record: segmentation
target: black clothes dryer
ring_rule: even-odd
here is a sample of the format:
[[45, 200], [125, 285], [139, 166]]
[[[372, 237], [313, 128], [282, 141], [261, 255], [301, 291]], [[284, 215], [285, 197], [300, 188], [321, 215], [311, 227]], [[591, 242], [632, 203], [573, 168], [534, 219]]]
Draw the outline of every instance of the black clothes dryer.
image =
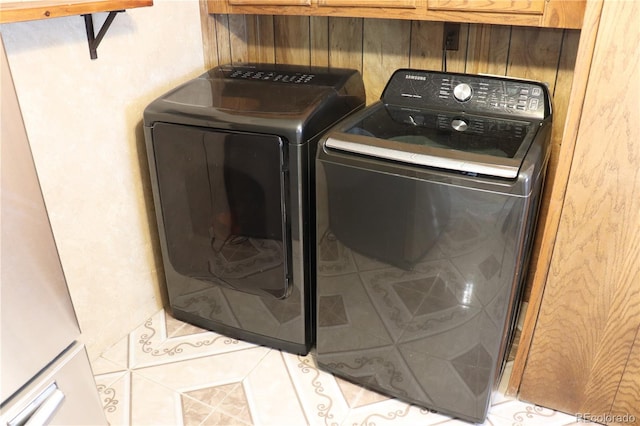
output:
[[315, 216], [314, 161], [318, 139], [325, 130], [364, 105], [365, 97], [361, 75], [355, 70], [260, 64], [244, 64], [217, 67], [167, 93], [150, 104], [144, 111], [144, 128], [158, 228], [171, 312], [178, 319], [237, 338], [296, 353], [307, 353], [314, 341], [315, 289], [314, 271], [315, 247], [313, 226]]
[[551, 106], [547, 87], [536, 82], [494, 77], [400, 69], [391, 77], [380, 101], [346, 119], [323, 137], [317, 155], [317, 258], [318, 316], [317, 359], [320, 367], [354, 382], [449, 415], [476, 422], [485, 420], [491, 394], [498, 382], [513, 329], [531, 247], [550, 148]]

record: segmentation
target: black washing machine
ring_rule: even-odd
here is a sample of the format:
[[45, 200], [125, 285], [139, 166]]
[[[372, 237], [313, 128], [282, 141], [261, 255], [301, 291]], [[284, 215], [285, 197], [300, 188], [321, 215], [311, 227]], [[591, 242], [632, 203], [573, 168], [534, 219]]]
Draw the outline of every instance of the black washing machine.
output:
[[317, 157], [317, 268], [318, 306], [317, 357], [320, 368], [381, 392], [469, 421], [484, 422], [493, 390], [501, 373], [514, 326], [532, 243], [550, 146], [551, 101], [545, 84], [505, 78], [403, 69], [396, 72], [389, 81], [380, 101], [344, 120], [322, 138]]
[[144, 111], [144, 128], [158, 228], [171, 312], [178, 319], [237, 338], [296, 353], [307, 353], [314, 340], [315, 297], [314, 262], [315, 258], [314, 221], [314, 161], [318, 139], [325, 130], [364, 105], [365, 97], [361, 76], [354, 70], [259, 64], [245, 64], [217, 67], [167, 93], [150, 104]]

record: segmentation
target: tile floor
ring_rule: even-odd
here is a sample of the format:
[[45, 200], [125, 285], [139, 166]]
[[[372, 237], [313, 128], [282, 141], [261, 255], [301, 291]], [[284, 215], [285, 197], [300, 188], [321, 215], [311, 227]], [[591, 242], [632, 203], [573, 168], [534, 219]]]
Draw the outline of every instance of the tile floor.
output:
[[[263, 425], [267, 426], [340, 425], [350, 426], [417, 425], [469, 425], [464, 422], [407, 404], [364, 389], [318, 370], [313, 355], [298, 356], [236, 340], [183, 323], [160, 311], [93, 362], [94, 375], [110, 425]], [[576, 423], [575, 417], [508, 398], [497, 392], [485, 425], [500, 426], [555, 425], [562, 426]]]

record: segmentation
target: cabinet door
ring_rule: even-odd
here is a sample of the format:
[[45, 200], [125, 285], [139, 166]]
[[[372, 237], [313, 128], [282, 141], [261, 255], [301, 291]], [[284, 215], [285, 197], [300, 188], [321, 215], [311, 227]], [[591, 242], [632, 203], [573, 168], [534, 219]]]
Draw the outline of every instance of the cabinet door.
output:
[[585, 10], [586, 0], [206, 0], [208, 14], [290, 15], [305, 16], [321, 16], [439, 21], [561, 28], [581, 28]]
[[364, 7], [397, 8], [416, 8], [418, 1], [416, 0], [318, 0], [318, 5], [332, 7], [332, 6], [341, 7]]
[[229, 5], [253, 5], [276, 6], [307, 6], [311, 4], [311, 0], [228, 0]]
[[531, 14], [542, 14], [544, 10], [544, 0], [428, 0], [428, 9], [473, 12], [489, 12], [508, 13]]

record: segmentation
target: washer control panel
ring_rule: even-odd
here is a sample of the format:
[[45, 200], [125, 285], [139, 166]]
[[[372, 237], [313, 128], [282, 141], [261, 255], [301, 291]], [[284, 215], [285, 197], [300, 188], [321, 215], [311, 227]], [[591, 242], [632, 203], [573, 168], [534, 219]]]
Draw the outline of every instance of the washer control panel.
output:
[[551, 113], [548, 89], [544, 84], [538, 82], [501, 77], [402, 69], [393, 74], [382, 96], [382, 101], [387, 104], [419, 108], [466, 112], [478, 114], [493, 114], [543, 119]]

